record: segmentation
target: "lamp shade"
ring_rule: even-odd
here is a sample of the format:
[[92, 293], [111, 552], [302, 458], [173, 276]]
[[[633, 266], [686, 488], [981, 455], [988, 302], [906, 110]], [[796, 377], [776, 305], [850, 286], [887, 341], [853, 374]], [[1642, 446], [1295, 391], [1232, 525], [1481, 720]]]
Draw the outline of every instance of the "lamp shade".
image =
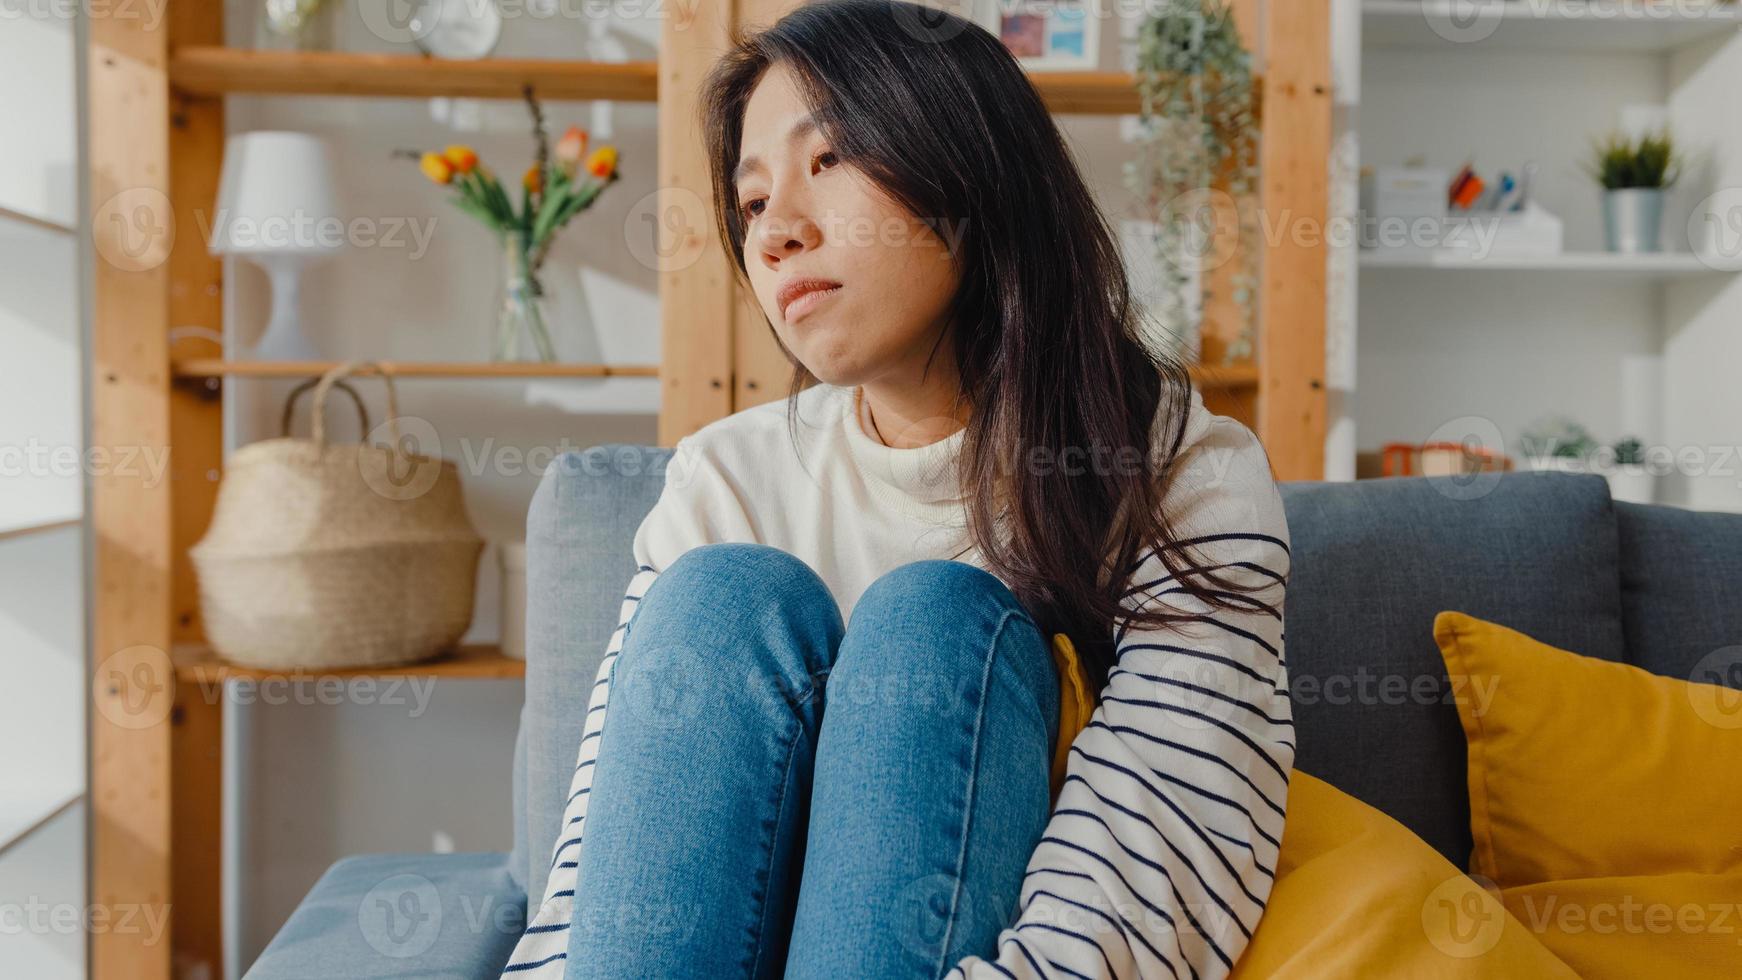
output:
[[212, 218], [209, 245], [212, 254], [260, 255], [273, 254], [314, 254], [338, 250], [345, 245], [345, 220], [339, 205], [331, 155], [325, 141], [307, 134], [287, 132], [251, 132], [230, 137], [226, 144], [216, 212]]

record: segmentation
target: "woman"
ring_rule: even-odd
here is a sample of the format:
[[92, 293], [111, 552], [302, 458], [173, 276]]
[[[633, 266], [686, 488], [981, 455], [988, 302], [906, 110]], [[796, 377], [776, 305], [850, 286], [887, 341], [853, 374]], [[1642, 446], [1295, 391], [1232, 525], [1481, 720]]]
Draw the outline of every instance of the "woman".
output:
[[[730, 415], [679, 441], [661, 497], [633, 539], [638, 566], [595, 686], [548, 891], [504, 974], [582, 977], [1217, 977], [1228, 973], [1256, 927], [1274, 876], [1294, 744], [1282, 652], [1282, 594], [1289, 563], [1284, 516], [1263, 450], [1244, 426], [1206, 411], [1179, 363], [1143, 346], [1115, 243], [1036, 92], [998, 40], [975, 26], [882, 0], [841, 0], [802, 7], [763, 33], [738, 39], [706, 83], [705, 125], [722, 237], [796, 371], [790, 398]], [[1090, 718], [1071, 713], [1083, 685], [1100, 701]]]

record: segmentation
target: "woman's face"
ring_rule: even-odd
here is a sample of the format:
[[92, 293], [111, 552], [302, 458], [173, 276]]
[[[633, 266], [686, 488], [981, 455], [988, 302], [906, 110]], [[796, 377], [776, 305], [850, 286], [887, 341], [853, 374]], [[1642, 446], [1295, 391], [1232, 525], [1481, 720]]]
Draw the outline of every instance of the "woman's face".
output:
[[748, 277], [759, 303], [785, 345], [811, 373], [826, 383], [848, 386], [872, 382], [916, 384], [937, 334], [946, 327], [946, 308], [955, 291], [959, 274], [956, 262], [937, 235], [884, 194], [869, 178], [841, 162], [815, 125], [791, 71], [777, 64], [765, 74], [746, 105], [736, 182], [738, 206], [746, 224], [744, 252]]

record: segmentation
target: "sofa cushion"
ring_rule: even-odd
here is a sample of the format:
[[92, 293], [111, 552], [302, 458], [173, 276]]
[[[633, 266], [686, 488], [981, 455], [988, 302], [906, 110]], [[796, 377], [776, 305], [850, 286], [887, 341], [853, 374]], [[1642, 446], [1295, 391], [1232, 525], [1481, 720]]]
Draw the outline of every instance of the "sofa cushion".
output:
[[1432, 631], [1435, 614], [1449, 608], [1510, 625], [1550, 644], [1612, 661], [1623, 659], [1617, 535], [1606, 484], [1599, 476], [1516, 472], [1471, 483], [1454, 478], [1405, 478], [1344, 483], [1290, 483], [1282, 486], [1292, 544], [1291, 578], [1286, 601], [1287, 652], [1298, 739], [1297, 765], [1399, 820], [1459, 867], [1465, 867], [1471, 847], [1464, 739]]
[[1236, 964], [1229, 980], [1316, 980], [1320, 978], [1397, 977], [1470, 980], [1500, 977], [1576, 979], [1576, 975], [1503, 908], [1498, 899], [1391, 818], [1298, 769], [1291, 776], [1287, 817], [1268, 904], [1250, 943]]
[[1568, 879], [1686, 873], [1742, 875], [1742, 824], [1713, 815], [1742, 813], [1742, 782], [1720, 776], [1742, 771], [1742, 694], [1719, 686], [1661, 677], [1629, 664], [1605, 662], [1553, 647], [1518, 631], [1456, 612], [1445, 612], [1435, 619], [1435, 635], [1451, 677], [1470, 678], [1456, 703], [1468, 742], [1468, 783], [1475, 843], [1470, 869], [1504, 888]]
[[506, 854], [497, 852], [456, 854], [380, 854], [346, 857], [327, 870], [246, 974], [243, 980], [311, 980], [335, 976], [359, 980], [410, 977], [472, 980], [498, 977], [525, 925], [527, 900], [508, 874]]
[[1622, 562], [1621, 585], [1628, 662], [1662, 676], [1742, 687], [1742, 514], [1696, 512], [1670, 507], [1620, 503], [1616, 505]]
[[604, 444], [557, 457], [546, 470], [529, 508], [527, 526], [526, 700], [521, 723], [526, 735], [523, 770], [516, 776], [526, 795], [523, 823], [518, 825], [515, 854], [526, 860], [525, 891], [542, 897], [552, 853], [576, 762], [586, 708], [600, 662], [617, 621], [626, 588], [635, 571], [633, 535], [662, 492], [671, 449], [625, 444]]

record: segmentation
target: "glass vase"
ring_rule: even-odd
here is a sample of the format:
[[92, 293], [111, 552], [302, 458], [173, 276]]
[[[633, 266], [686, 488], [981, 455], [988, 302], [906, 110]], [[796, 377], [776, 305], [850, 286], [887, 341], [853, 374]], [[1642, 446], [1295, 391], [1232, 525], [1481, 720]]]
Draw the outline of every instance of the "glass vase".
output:
[[548, 330], [544, 291], [532, 264], [526, 237], [512, 234], [505, 237], [503, 263], [503, 278], [491, 359], [498, 362], [552, 362], [557, 359]]

